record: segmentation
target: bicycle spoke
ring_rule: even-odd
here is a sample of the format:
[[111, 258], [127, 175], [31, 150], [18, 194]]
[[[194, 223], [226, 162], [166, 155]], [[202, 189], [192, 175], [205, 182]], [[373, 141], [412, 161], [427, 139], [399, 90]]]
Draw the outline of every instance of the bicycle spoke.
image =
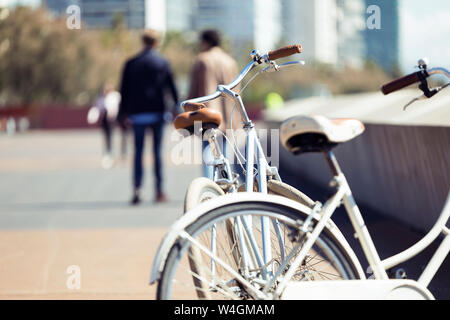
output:
[[246, 287], [246, 289], [250, 291], [251, 294], [257, 296], [255, 297], [264, 298], [260, 291], [256, 288], [249, 282], [245, 279], [238, 273], [234, 270], [221, 259], [217, 257], [214, 257], [212, 253], [206, 248], [184, 231], [180, 232], [180, 237], [181, 237], [187, 240], [197, 247], [207, 255], [211, 258], [214, 258], [215, 262], [220, 265], [234, 277], [236, 278], [236, 280]]

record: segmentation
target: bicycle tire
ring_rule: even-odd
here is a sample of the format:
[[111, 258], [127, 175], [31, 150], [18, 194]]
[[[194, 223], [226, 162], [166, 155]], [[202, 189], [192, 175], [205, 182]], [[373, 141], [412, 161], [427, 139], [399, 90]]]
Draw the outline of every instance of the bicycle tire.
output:
[[[309, 197], [305, 194], [294, 187], [288, 184], [281, 181], [271, 179], [267, 181], [267, 190], [269, 194], [278, 195], [282, 196], [300, 203], [312, 209], [315, 205], [315, 202]], [[259, 192], [258, 182], [255, 180], [254, 188], [254, 192]], [[238, 189], [238, 192], [245, 192], [245, 184]]]
[[[298, 223], [307, 218], [307, 214], [279, 204], [253, 202], [247, 202], [233, 203], [210, 211], [199, 218], [185, 229], [188, 234], [198, 240], [213, 225], [220, 226], [230, 220], [245, 216], [249, 216], [249, 212], [253, 212], [255, 216], [264, 216], [281, 221], [287, 230], [299, 232]], [[332, 276], [336, 276], [336, 279], [358, 279], [357, 267], [352, 262], [350, 255], [333, 235], [333, 234], [326, 226], [316, 242], [309, 258], [301, 265], [305, 269], [297, 271], [299, 280], [319, 280], [319, 276], [328, 279]], [[186, 284], [193, 283], [177, 272], [187, 268], [185, 265], [186, 253], [191, 246], [190, 242], [180, 236], [170, 250], [158, 283], [157, 294], [157, 299], [188, 299], [201, 298], [196, 295], [198, 288], [189, 288], [189, 294], [184, 289]], [[200, 280], [208, 284], [208, 291], [212, 299], [236, 298], [245, 299], [253, 298], [236, 278], [228, 279], [229, 275], [224, 274], [219, 286], [211, 287], [211, 282], [204, 278]], [[316, 266], [326, 260], [319, 260], [325, 258], [331, 260], [324, 267], [324, 271], [318, 271]], [[218, 251], [224, 259], [228, 259], [228, 264], [231, 268], [234, 263], [225, 252]], [[336, 269], [337, 274], [330, 273], [329, 266]], [[236, 267], [235, 274], [243, 274], [239, 267]], [[172, 287], [182, 283], [180, 287]], [[226, 236], [226, 231], [221, 233]], [[236, 285], [230, 287], [231, 283]]]
[[[215, 197], [224, 195], [224, 191], [216, 183], [209, 179], [202, 177], [200, 177], [193, 180], [190, 184], [186, 192], [184, 203], [184, 214], [198, 205]], [[197, 247], [192, 247], [187, 250], [189, 250], [189, 264], [192, 272], [201, 275], [201, 268], [198, 262], [200, 253]], [[198, 287], [197, 294], [198, 298], [203, 299], [208, 299], [209, 297], [208, 292], [203, 283], [193, 276], [192, 279], [195, 287]]]
[[203, 177], [200, 177], [193, 180], [190, 184], [186, 192], [184, 203], [184, 213], [195, 208], [199, 204], [212, 198], [216, 196], [224, 195], [224, 192], [221, 187], [211, 180]]

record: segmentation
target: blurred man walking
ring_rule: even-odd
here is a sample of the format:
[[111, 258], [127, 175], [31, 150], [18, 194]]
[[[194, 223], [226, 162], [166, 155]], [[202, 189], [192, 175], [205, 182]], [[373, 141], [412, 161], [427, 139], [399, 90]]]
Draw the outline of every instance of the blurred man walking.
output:
[[[238, 69], [236, 61], [221, 48], [221, 38], [219, 33], [215, 30], [204, 30], [200, 36], [200, 52], [195, 61], [191, 74], [191, 78], [189, 94], [189, 99], [195, 98], [207, 95], [215, 92], [219, 84], [227, 84], [234, 80], [238, 73]], [[219, 98], [207, 103], [208, 107], [218, 110], [223, 115], [223, 121], [221, 127], [222, 130], [230, 129], [231, 120], [231, 112], [234, 104], [233, 100], [226, 98]], [[204, 154], [205, 158], [203, 163], [208, 163], [212, 158], [212, 154], [209, 149], [209, 145], [204, 142]], [[238, 110], [234, 111], [232, 123], [235, 130], [240, 125], [240, 114]], [[208, 168], [204, 165], [204, 175], [209, 178], [212, 178], [212, 168]]]
[[[217, 85], [230, 83], [238, 74], [238, 69], [236, 61], [221, 48], [221, 38], [219, 33], [215, 30], [204, 30], [200, 36], [200, 52], [195, 61], [192, 69], [189, 95], [189, 99], [207, 95], [216, 91]], [[229, 129], [231, 111], [234, 103], [231, 99], [219, 98], [207, 103], [207, 107], [215, 109], [221, 112], [224, 120], [221, 128]], [[234, 117], [233, 124], [234, 126]]]
[[164, 98], [167, 89], [171, 95], [175, 106], [178, 102], [178, 94], [174, 82], [171, 69], [169, 63], [154, 50], [158, 42], [158, 32], [149, 30], [144, 33], [142, 37], [144, 48], [142, 52], [127, 62], [124, 69], [121, 86], [121, 92], [122, 98], [118, 116], [118, 120], [123, 123], [127, 118], [133, 127], [135, 151], [134, 158], [133, 182], [134, 190], [131, 203], [135, 205], [141, 202], [141, 190], [143, 174], [143, 166], [142, 161], [146, 128], [151, 128], [153, 135], [154, 170], [156, 181], [156, 202], [166, 202], [167, 198], [163, 191], [162, 161], [161, 154], [163, 131], [165, 122], [164, 115], [167, 110], [166, 102]]

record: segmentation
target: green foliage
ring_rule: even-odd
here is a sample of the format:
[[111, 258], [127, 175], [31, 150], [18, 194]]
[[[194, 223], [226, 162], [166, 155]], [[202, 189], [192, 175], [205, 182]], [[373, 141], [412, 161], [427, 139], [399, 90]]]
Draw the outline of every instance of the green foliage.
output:
[[194, 59], [197, 49], [197, 39], [194, 35], [187, 33], [183, 33], [170, 31], [165, 34], [164, 40], [160, 46], [161, 54], [170, 62], [173, 69], [176, 75], [181, 76], [185, 76], [189, 74], [191, 70]]
[[54, 19], [43, 9], [35, 9], [19, 7], [14, 10], [4, 19], [0, 21], [0, 51], [0, 94], [2, 103], [27, 105], [48, 103], [75, 104], [82, 105], [92, 101], [102, 84], [107, 81], [117, 84], [122, 62], [136, 49], [136, 43], [118, 24], [118, 28], [105, 31], [77, 30], [71, 30], [67, 28], [65, 19]]
[[[123, 66], [126, 60], [141, 50], [140, 30], [127, 30], [122, 16], [115, 16], [111, 28], [103, 30], [82, 28], [81, 30], [71, 30], [67, 28], [65, 19], [55, 19], [44, 10], [19, 7], [0, 21], [0, 104], [45, 104], [52, 103], [85, 105], [93, 100], [104, 83], [107, 82], [118, 87]], [[287, 69], [277, 73], [265, 74], [257, 78], [247, 89], [244, 95], [245, 101], [258, 103], [263, 102], [269, 92], [276, 92], [286, 99], [307, 96], [318, 88], [325, 88], [332, 94], [352, 93], [378, 90], [381, 84], [388, 81], [396, 72], [388, 76], [372, 62], [368, 61], [362, 70], [346, 68], [337, 69], [328, 65], [309, 62], [306, 66]], [[186, 87], [194, 58], [198, 51], [198, 34], [191, 32], [167, 32], [158, 48], [171, 64], [178, 82]], [[225, 50], [231, 52], [241, 67], [249, 61], [249, 52], [254, 48], [249, 44], [233, 48], [230, 41], [224, 40]]]

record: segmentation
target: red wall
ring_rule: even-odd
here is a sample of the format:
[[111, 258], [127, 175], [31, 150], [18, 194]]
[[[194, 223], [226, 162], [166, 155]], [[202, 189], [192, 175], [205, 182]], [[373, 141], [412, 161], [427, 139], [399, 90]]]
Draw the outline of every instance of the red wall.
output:
[[[6, 107], [0, 107], [0, 120], [11, 117], [15, 118], [17, 121], [19, 118], [26, 117], [30, 122], [30, 129], [75, 129], [88, 128], [93, 127], [87, 124], [87, 114], [90, 107], [75, 107], [63, 105], [50, 105], [48, 106], [40, 106], [26, 107], [22, 106]], [[260, 105], [248, 105], [247, 111], [251, 120], [259, 120], [261, 117], [262, 110]]]
[[31, 128], [36, 129], [67, 129], [86, 128], [90, 127], [86, 120], [89, 107], [78, 107], [76, 108], [68, 106], [56, 106], [34, 107], [24, 107], [18, 106], [16, 107], [4, 107], [0, 108], [0, 119], [12, 117], [16, 119], [26, 117], [30, 122]]

